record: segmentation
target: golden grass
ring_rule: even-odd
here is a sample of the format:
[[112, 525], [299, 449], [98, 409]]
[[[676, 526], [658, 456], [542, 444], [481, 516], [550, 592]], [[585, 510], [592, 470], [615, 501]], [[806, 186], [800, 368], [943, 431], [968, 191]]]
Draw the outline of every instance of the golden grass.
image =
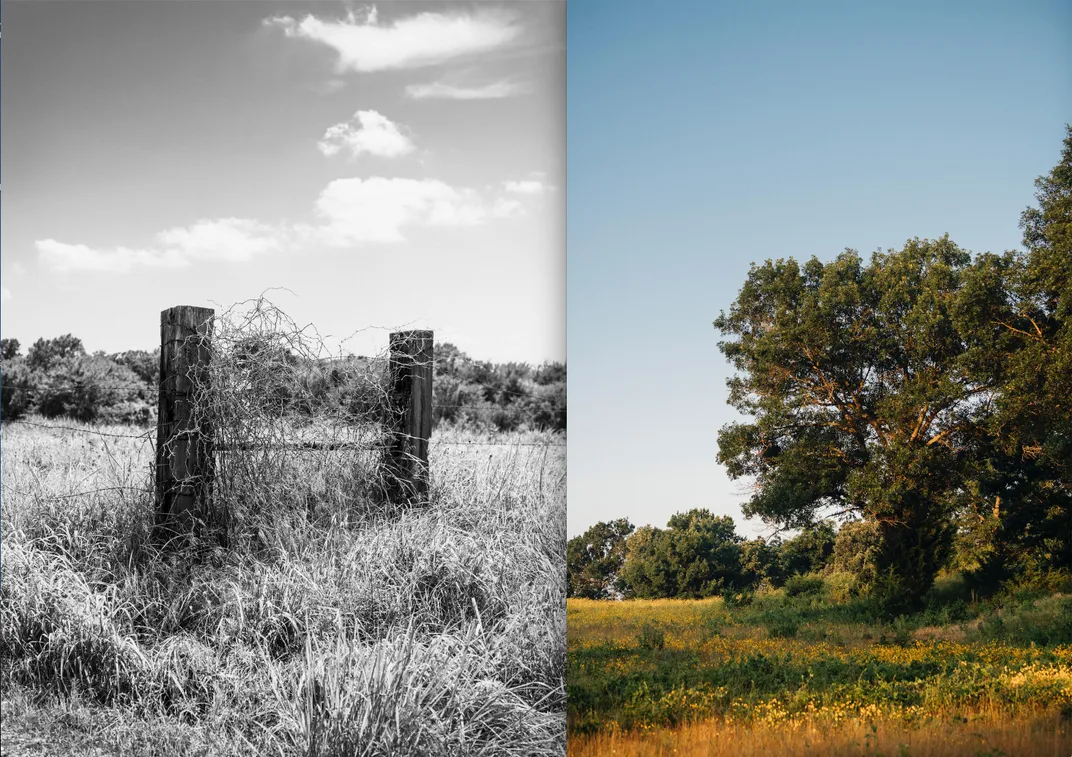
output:
[[[771, 637], [756, 608], [734, 609], [717, 598], [701, 600], [634, 600], [615, 602], [570, 599], [567, 604], [569, 719], [569, 755], [675, 756], [786, 755], [1023, 757], [1072, 756], [1072, 645], [1020, 645], [1004, 640], [970, 641], [978, 621], [922, 627], [909, 634], [877, 623], [812, 620], [792, 638]], [[774, 613], [780, 600], [776, 598], [761, 611]]]
[[903, 757], [974, 757], [1006, 755], [1010, 757], [1068, 757], [1072, 752], [1072, 725], [1056, 711], [1010, 721], [1005, 712], [971, 712], [957, 718], [937, 718], [914, 724], [895, 718], [861, 719], [835, 724], [819, 719], [789, 722], [778, 725], [756, 725], [715, 719], [691, 723], [680, 727], [628, 732], [612, 731], [580, 736], [569, 736], [569, 757], [768, 757], [797, 757], [820, 755], [827, 757], [859, 757], [863, 755], [885, 755]]

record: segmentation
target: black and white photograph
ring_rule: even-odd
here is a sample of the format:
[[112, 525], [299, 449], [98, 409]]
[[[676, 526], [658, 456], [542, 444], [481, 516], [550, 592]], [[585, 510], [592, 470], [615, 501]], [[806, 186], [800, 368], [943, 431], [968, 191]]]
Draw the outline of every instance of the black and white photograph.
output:
[[84, 0], [3, 0], [2, 70], [3, 221], [2, 226], [2, 592], [0, 606], [3, 755], [273, 755], [394, 757], [565, 755], [566, 335], [565, 181], [566, 11], [565, 2], [239, 2]]

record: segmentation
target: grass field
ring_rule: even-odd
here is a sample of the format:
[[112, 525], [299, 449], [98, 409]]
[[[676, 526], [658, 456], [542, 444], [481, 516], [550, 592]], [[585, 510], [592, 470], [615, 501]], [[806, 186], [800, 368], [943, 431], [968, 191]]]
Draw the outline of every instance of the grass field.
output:
[[565, 730], [564, 671], [565, 452], [561, 437], [533, 433], [494, 437], [450, 431], [432, 434], [432, 501], [429, 507], [398, 514], [350, 507], [341, 495], [276, 520], [262, 516], [253, 539], [240, 545], [194, 544], [179, 552], [159, 552], [148, 541], [154, 504], [147, 483], [152, 460], [150, 444], [126, 438], [128, 427], [83, 427], [73, 432], [15, 423], [3, 427], [2, 592], [0, 596], [0, 663], [4, 696], [3, 733], [47, 733], [55, 754], [95, 746], [126, 755], [562, 755]]
[[1072, 750], [1072, 596], [1062, 594], [1009, 596], [1003, 603], [937, 602], [925, 613], [883, 625], [867, 619], [867, 608], [817, 597], [786, 597], [778, 591], [759, 596], [749, 607], [729, 608], [720, 599], [605, 602], [570, 599], [567, 606], [569, 755], [579, 757], [594, 755], [711, 755], [864, 755], [1068, 757]]

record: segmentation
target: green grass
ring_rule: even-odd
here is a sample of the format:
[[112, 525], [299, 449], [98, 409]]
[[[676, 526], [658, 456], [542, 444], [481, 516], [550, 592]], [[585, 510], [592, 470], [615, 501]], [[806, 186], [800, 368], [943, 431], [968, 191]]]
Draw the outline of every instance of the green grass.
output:
[[876, 622], [877, 609], [864, 599], [835, 602], [817, 585], [791, 595], [785, 590], [759, 592], [748, 604], [729, 606], [721, 599], [606, 602], [570, 600], [568, 607], [569, 648], [566, 668], [570, 735], [672, 727], [716, 717], [747, 723], [774, 712], [784, 719], [858, 712], [871, 706], [910, 719], [950, 717], [958, 712], [1017, 713], [1072, 712], [1072, 595], [997, 596], [983, 601], [964, 601], [958, 577], [945, 577], [921, 614]]
[[[47, 729], [73, 718], [113, 748], [147, 754], [419, 755], [562, 754], [564, 735], [564, 597], [565, 483], [563, 447], [478, 447], [444, 442], [489, 442], [490, 438], [455, 432], [436, 433], [432, 447], [432, 501], [430, 507], [406, 512], [377, 511], [339, 487], [319, 494], [315, 508], [280, 502], [278, 510], [245, 516], [242, 539], [196, 539], [178, 551], [157, 551], [147, 539], [154, 505], [147, 486], [148, 447], [133, 441], [8, 424], [3, 430], [2, 588], [0, 592], [0, 670], [5, 694], [4, 725]], [[542, 434], [516, 434], [493, 441], [535, 443], [561, 440]]]

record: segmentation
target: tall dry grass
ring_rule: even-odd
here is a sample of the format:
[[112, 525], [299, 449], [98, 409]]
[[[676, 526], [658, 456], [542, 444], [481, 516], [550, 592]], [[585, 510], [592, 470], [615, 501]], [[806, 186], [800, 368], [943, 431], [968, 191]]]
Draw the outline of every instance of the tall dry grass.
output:
[[152, 545], [151, 446], [123, 427], [84, 427], [81, 433], [8, 423], [3, 429], [2, 584], [0, 591], [0, 674], [5, 688], [4, 729], [40, 723], [43, 713], [78, 719], [105, 744], [143, 754], [420, 755], [561, 755], [565, 737], [565, 454], [559, 437], [533, 433], [501, 437], [446, 431], [434, 434], [431, 449], [432, 500], [427, 507], [400, 512], [377, 509], [342, 484], [320, 490], [315, 501], [283, 502], [270, 512], [251, 512], [243, 519], [243, 537], [223, 545], [215, 538], [196, 539], [179, 550], [160, 551]]
[[1066, 757], [1072, 752], [1072, 726], [1057, 714], [1010, 720], [1005, 713], [983, 712], [966, 712], [959, 718], [934, 719], [924, 723], [908, 724], [896, 719], [857, 720], [833, 726], [827, 723], [813, 722], [760, 726], [714, 720], [691, 723], [680, 727], [628, 733], [610, 732], [570, 738], [569, 757], [768, 757], [859, 757], [866, 755], [901, 757]]

